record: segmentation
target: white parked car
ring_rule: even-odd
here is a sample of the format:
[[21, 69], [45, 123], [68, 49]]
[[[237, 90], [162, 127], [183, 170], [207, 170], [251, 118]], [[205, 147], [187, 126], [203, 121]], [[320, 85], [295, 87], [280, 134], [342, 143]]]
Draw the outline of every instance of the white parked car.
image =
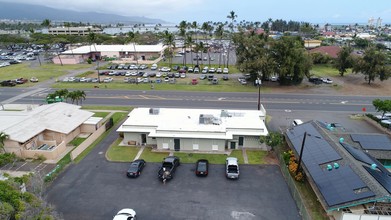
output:
[[216, 73], [222, 73], [222, 68], [217, 68]]
[[120, 210], [113, 218], [113, 220], [136, 220], [136, 213], [133, 209], [127, 208]]
[[107, 78], [104, 78], [103, 82], [106, 83], [112, 82], [113, 80], [113, 78], [109, 77], [105, 77]]
[[181, 73], [180, 78], [186, 78], [186, 74], [185, 73]]
[[202, 71], [202, 73], [208, 73], [209, 68], [206, 66], [205, 66]]
[[383, 115], [378, 115], [374, 116], [378, 119], [383, 120], [391, 119], [391, 113], [386, 113]]
[[162, 72], [170, 72], [171, 70], [171, 69], [167, 67], [163, 67], [159, 70]]
[[157, 70], [157, 66], [158, 68], [157, 64], [152, 64], [151, 69], [152, 70]]
[[333, 82], [331, 79], [327, 78], [322, 78], [323, 83], [330, 84], [334, 83]]
[[293, 126], [299, 126], [297, 125], [303, 124], [303, 121], [299, 119], [294, 119], [292, 123]]
[[163, 75], [159, 72], [157, 72], [156, 75], [156, 77], [161, 77]]
[[228, 74], [229, 73], [229, 69], [228, 68], [224, 68], [223, 71], [224, 74]]

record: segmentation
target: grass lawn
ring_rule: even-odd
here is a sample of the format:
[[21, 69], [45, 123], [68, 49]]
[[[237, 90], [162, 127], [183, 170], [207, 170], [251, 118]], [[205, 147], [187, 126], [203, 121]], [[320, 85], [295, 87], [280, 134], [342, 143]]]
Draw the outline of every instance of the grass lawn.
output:
[[325, 213], [323, 208], [319, 202], [308, 181], [306, 181], [302, 183], [295, 181], [294, 181], [302, 197], [305, 201], [306, 206], [309, 208], [309, 212], [312, 218], [312, 219], [321, 220], [328, 220], [327, 214]]
[[126, 111], [130, 111], [134, 108], [131, 107], [125, 106], [98, 106], [88, 105], [84, 105], [80, 108], [86, 110], [111, 110]]
[[94, 117], [100, 117], [104, 118], [109, 114], [111, 113], [107, 112], [95, 112], [93, 116]]
[[264, 162], [264, 158], [268, 153], [268, 152], [260, 150], [250, 150], [246, 149], [247, 156], [249, 164], [263, 164]]
[[151, 152], [152, 148], [148, 147], [146, 147], [143, 151], [143, 152], [140, 157], [141, 158], [145, 160], [147, 162], [162, 162], [165, 157], [169, 156], [169, 153], [167, 152]]
[[76, 147], [80, 145], [85, 139], [86, 141], [86, 138], [83, 138], [77, 137], [71, 141], [70, 144], [71, 144]]
[[[339, 76], [339, 71], [331, 66], [330, 64], [316, 64], [318, 65], [313, 65], [312, 70], [311, 69], [310, 73], [316, 76], [323, 77], [329, 76], [336, 77], [334, 76]], [[348, 75], [351, 71], [349, 68], [348, 71], [343, 75]]]
[[111, 161], [122, 162], [129, 162], [133, 161], [135, 157], [140, 149], [140, 147], [128, 146], [119, 146], [119, 142], [120, 143], [122, 139], [117, 139], [109, 148], [106, 154], [107, 158]]
[[233, 150], [229, 156], [230, 157], [236, 157], [238, 160], [239, 164], [244, 164], [243, 153], [242, 155], [242, 150]]
[[[44, 63], [43, 65], [35, 67], [30, 67], [30, 63], [24, 62], [24, 63], [12, 65], [1, 69], [0, 81], [8, 79], [24, 78], [29, 79], [34, 76], [38, 78], [40, 82], [47, 80], [51, 78], [57, 78], [63, 75], [68, 73], [68, 71], [82, 69], [86, 69], [92, 66], [88, 64], [66, 65], [62, 66], [61, 65], [49, 64]], [[19, 87], [26, 87], [36, 85], [28, 81], [27, 83], [16, 86]]]
[[[251, 85], [240, 85], [236, 79], [231, 79], [227, 81], [219, 80], [219, 85], [211, 85], [211, 82], [207, 80], [198, 80], [199, 84], [195, 85], [191, 85], [191, 78], [184, 79], [177, 79], [176, 84], [162, 83], [157, 84], [156, 82], [154, 85], [154, 90], [168, 90], [191, 91], [220, 92], [258, 92], [257, 88]], [[64, 89], [79, 89], [92, 88], [97, 85], [101, 88], [95, 88], [97, 89], [101, 89], [138, 90], [150, 90], [151, 88], [150, 83], [134, 84], [130, 84], [122, 82], [122, 80], [117, 81], [109, 83], [101, 84], [83, 83], [79, 83], [59, 82], [52, 85], [53, 88]], [[261, 93], [267, 93], [271, 91], [271, 88], [261, 87]]]
[[212, 154], [194, 153], [189, 153], [175, 152], [174, 155], [179, 157], [182, 164], [183, 163], [194, 163], [199, 159], [206, 159], [212, 164], [224, 164], [227, 156], [224, 154]]

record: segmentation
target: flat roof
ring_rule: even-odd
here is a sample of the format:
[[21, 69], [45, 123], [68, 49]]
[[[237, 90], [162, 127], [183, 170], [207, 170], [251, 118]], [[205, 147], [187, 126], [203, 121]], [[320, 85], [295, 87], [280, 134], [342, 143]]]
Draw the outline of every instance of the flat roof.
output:
[[82, 46], [78, 48], [62, 52], [61, 54], [87, 54], [93, 52], [135, 52], [139, 53], [140, 52], [159, 52], [163, 51], [167, 47], [162, 44], [152, 45], [136, 45], [131, 44], [127, 45], [92, 45]]
[[[255, 110], [227, 110], [205, 109], [190, 109], [168, 108], [136, 108], [128, 114], [128, 119], [116, 130], [119, 132], [149, 132], [151, 137], [176, 137], [193, 138], [232, 139], [233, 135], [265, 136], [268, 132], [264, 122], [266, 113], [267, 112]], [[206, 124], [200, 122], [200, 116], [205, 117]], [[155, 111], [157, 114], [150, 114], [150, 111]]]
[[11, 140], [17, 141], [21, 143], [25, 142], [45, 130], [49, 130], [65, 134], [69, 133], [91, 117], [94, 113], [80, 109], [80, 106], [60, 102], [46, 105], [43, 105], [29, 111], [15, 111], [11, 112], [7, 111], [0, 111], [0, 131], [1, 131], [9, 135]]

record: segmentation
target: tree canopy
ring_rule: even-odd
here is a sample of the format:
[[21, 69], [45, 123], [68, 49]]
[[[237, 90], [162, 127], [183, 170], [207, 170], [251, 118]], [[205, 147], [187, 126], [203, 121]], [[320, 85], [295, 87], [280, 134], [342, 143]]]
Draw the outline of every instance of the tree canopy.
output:
[[342, 49], [338, 52], [337, 57], [335, 60], [334, 66], [337, 70], [338, 69], [340, 76], [343, 76], [345, 72], [346, 74], [347, 69], [352, 67], [353, 63], [353, 59], [351, 55], [351, 54], [353, 50], [351, 47], [345, 46], [346, 47], [342, 47]]
[[388, 79], [391, 73], [390, 67], [386, 65], [387, 57], [386, 55], [383, 51], [379, 50], [378, 51], [375, 47], [371, 47], [366, 50], [365, 49], [364, 56], [362, 57], [358, 57], [356, 60], [355, 64], [353, 66], [353, 72], [356, 73], [361, 73], [366, 76], [365, 77], [369, 84], [377, 78], [378, 78], [382, 81]]

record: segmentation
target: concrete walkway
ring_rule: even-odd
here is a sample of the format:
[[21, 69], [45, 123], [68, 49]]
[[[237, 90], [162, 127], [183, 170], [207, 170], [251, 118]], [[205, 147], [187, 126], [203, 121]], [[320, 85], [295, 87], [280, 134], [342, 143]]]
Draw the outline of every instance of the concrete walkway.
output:
[[138, 152], [134, 159], [135, 160], [139, 159], [139, 158], [144, 150], [145, 148], [145, 146], [142, 146]]
[[245, 148], [242, 148], [242, 154], [244, 161], [245, 164], [249, 164], [246, 150]]

